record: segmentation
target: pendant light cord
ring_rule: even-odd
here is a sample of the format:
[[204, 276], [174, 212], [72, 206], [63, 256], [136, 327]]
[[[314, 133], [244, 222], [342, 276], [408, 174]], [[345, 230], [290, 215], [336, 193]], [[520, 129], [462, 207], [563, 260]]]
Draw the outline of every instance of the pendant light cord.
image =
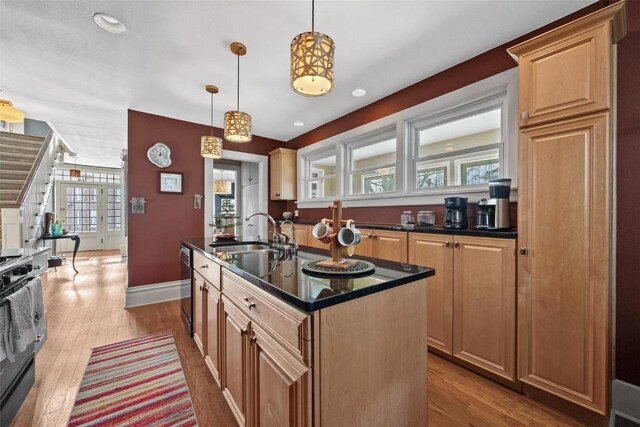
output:
[[211, 135], [213, 138], [213, 91], [211, 94], [211, 111], [210, 128]]
[[240, 56], [238, 51], [236, 52], [237, 58], [237, 110], [235, 111], [240, 111], [239, 108], [239, 89], [240, 82], [239, 84], [240, 64]]
[[315, 16], [314, 9], [314, 0], [312, 0], [312, 33], [315, 32], [314, 29], [314, 14]]

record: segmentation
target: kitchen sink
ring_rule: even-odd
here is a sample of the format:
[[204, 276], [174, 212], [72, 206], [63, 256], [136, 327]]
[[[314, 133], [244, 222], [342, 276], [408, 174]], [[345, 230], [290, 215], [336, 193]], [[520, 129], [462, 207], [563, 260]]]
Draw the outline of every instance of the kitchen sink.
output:
[[214, 248], [218, 252], [232, 253], [245, 252], [262, 251], [269, 250], [273, 250], [268, 244], [264, 243], [253, 243], [249, 244], [240, 244], [236, 245], [220, 246]]

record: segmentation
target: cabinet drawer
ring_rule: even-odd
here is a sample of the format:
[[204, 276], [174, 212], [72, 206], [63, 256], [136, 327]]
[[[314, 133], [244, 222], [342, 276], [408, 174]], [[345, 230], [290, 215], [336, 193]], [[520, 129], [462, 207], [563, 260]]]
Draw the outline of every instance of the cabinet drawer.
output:
[[193, 255], [193, 267], [194, 271], [198, 272], [209, 282], [220, 291], [220, 266], [214, 261], [206, 257], [200, 253], [194, 250]]
[[268, 330], [273, 331], [281, 343], [293, 353], [306, 357], [305, 340], [309, 340], [310, 330], [310, 319], [307, 314], [294, 308], [272, 296], [225, 269], [222, 272], [223, 294], [246, 310], [252, 319]]

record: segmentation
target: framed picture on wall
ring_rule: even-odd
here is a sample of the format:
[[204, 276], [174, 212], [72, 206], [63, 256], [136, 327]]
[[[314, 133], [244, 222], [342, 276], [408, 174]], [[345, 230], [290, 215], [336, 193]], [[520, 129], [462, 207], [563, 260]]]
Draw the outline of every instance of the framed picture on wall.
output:
[[183, 186], [182, 182], [183, 178], [183, 173], [159, 172], [160, 178], [160, 193], [164, 193], [183, 194]]

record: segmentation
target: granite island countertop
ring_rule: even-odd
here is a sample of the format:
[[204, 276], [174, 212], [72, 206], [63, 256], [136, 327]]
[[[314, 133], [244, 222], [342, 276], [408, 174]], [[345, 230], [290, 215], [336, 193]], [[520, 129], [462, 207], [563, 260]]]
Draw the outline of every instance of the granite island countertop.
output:
[[302, 265], [307, 262], [330, 258], [329, 251], [303, 246], [299, 247], [297, 255], [287, 259], [280, 259], [272, 252], [256, 252], [233, 254], [229, 256], [218, 256], [230, 245], [241, 243], [255, 243], [255, 241], [216, 241], [212, 238], [193, 238], [181, 240], [181, 243], [213, 260], [254, 285], [306, 312], [311, 312], [395, 287], [433, 276], [436, 272], [431, 268], [377, 259], [358, 257], [353, 258], [372, 262], [375, 266], [375, 272], [365, 276], [350, 276], [322, 277], [308, 274], [302, 271]]

